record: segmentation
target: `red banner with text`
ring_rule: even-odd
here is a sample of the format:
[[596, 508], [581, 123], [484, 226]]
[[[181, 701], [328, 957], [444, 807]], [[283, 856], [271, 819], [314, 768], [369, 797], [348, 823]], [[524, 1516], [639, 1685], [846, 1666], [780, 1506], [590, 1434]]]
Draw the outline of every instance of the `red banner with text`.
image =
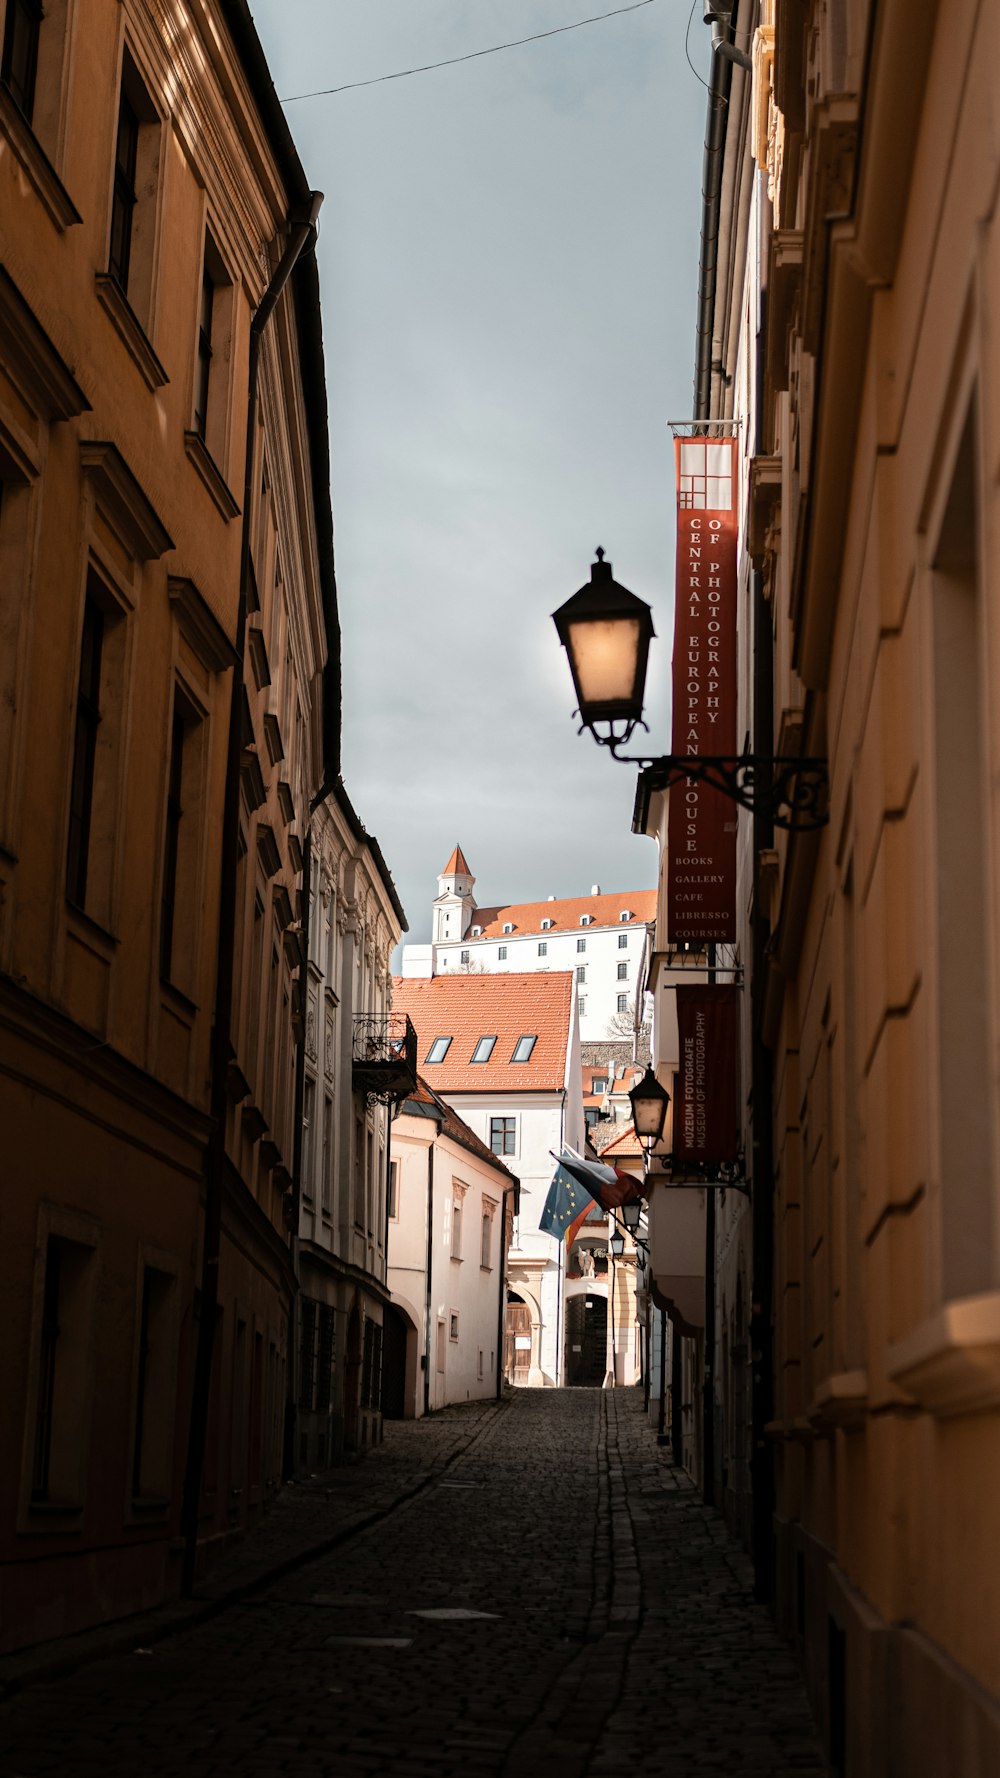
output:
[[[737, 568], [736, 439], [695, 437], [675, 439], [677, 494], [677, 561], [673, 666], [673, 755], [734, 757], [737, 752], [737, 664], [736, 660]], [[672, 785], [669, 795], [668, 832], [667, 944], [735, 942], [736, 876], [736, 805], [720, 792], [689, 776]]]
[[735, 986], [697, 985], [676, 988], [679, 1041], [679, 1067], [673, 1125], [673, 1156], [675, 1171], [678, 1162], [728, 1163], [737, 1159], [739, 1144], [737, 1096], [738, 1064], [738, 1017], [739, 991]]

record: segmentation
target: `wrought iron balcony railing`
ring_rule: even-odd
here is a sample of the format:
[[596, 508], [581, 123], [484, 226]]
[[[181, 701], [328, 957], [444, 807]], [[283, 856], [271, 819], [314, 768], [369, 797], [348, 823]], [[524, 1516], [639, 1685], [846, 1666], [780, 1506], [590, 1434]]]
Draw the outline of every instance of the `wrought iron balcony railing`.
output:
[[381, 1016], [355, 1015], [353, 1025], [352, 1071], [355, 1089], [366, 1093], [370, 1098], [388, 1101], [403, 1098], [415, 1090], [417, 1077], [417, 1036], [409, 1017], [402, 1013], [391, 1013]]

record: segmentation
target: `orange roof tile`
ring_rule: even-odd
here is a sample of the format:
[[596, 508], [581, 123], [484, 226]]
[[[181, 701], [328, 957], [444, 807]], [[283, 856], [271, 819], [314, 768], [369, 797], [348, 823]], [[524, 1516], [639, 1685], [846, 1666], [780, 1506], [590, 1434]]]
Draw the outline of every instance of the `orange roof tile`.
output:
[[[511, 924], [515, 933], [540, 933], [543, 920], [551, 920], [553, 931], [578, 930], [582, 916], [590, 915], [595, 926], [637, 925], [656, 920], [656, 890], [639, 891], [632, 890], [606, 894], [585, 896], [563, 900], [545, 901], [475, 909], [473, 923], [482, 928], [482, 939], [502, 937], [504, 924]], [[620, 914], [628, 910], [632, 917], [628, 923], [620, 922]]]
[[[573, 1002], [574, 977], [571, 972], [549, 972], [438, 976], [430, 978], [393, 978], [393, 1009], [409, 1015], [418, 1035], [418, 1065], [435, 1093], [559, 1091], [566, 1083], [568, 1039]], [[491, 1035], [497, 1038], [489, 1062], [474, 1064], [470, 1060], [479, 1037]], [[516, 1064], [511, 1061], [518, 1038], [533, 1034], [537, 1039], [528, 1062]], [[436, 1036], [453, 1039], [441, 1064], [427, 1064], [427, 1054]]]
[[460, 845], [456, 845], [444, 869], [440, 874], [444, 876], [462, 874], [472, 877], [472, 874], [462, 852]]
[[602, 1161], [610, 1155], [616, 1158], [642, 1157], [643, 1151], [631, 1122], [622, 1127], [621, 1133], [603, 1146], [600, 1152]]

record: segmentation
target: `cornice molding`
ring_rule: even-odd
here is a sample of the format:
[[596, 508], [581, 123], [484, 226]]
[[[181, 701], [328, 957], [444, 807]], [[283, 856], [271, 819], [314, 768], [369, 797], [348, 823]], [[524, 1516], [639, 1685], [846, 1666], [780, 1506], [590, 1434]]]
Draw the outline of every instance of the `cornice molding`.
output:
[[168, 596], [181, 633], [204, 666], [211, 672], [219, 672], [234, 665], [238, 658], [234, 646], [194, 582], [190, 578], [169, 576], [168, 581]]

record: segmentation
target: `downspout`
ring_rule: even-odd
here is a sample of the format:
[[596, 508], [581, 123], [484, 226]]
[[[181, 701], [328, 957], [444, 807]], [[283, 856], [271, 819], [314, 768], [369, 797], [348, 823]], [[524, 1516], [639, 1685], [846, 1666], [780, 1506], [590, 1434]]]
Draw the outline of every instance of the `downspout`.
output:
[[432, 1350], [431, 1325], [432, 1317], [432, 1282], [434, 1215], [434, 1147], [435, 1137], [432, 1137], [428, 1150], [427, 1217], [425, 1309], [424, 1396], [424, 1416], [430, 1413], [430, 1393]]
[[[305, 937], [305, 964], [300, 964], [299, 981], [301, 1000], [299, 1008], [299, 1027], [296, 1039], [296, 1066], [293, 1097], [294, 1132], [293, 1137], [290, 1251], [293, 1270], [299, 1287], [299, 1242], [305, 1070], [305, 1033], [307, 1020], [308, 964], [311, 927], [311, 820], [307, 825], [304, 837], [300, 920]], [[285, 1436], [283, 1479], [287, 1480], [294, 1474], [298, 1407], [298, 1376], [300, 1291], [298, 1287], [289, 1308], [289, 1348], [286, 1371]]]
[[732, 63], [716, 54], [712, 60], [704, 150], [702, 188], [702, 213], [696, 331], [696, 363], [693, 418], [697, 420], [712, 417], [712, 357], [721, 190]]
[[289, 216], [286, 246], [251, 322], [248, 358], [248, 394], [239, 591], [231, 689], [221, 843], [216, 987], [211, 1051], [210, 1132], [205, 1152], [203, 1245], [198, 1330], [192, 1386], [190, 1427], [181, 1509], [181, 1533], [184, 1541], [181, 1593], [190, 1597], [194, 1582], [200, 1501], [206, 1440], [218, 1295], [227, 1108], [227, 1078], [230, 1058], [235, 944], [235, 905], [238, 862], [243, 675], [250, 558], [250, 516], [253, 488], [253, 450], [256, 420], [261, 337], [301, 253], [314, 242], [322, 194], [312, 192], [307, 210]]
[[500, 1272], [498, 1304], [498, 1320], [496, 1362], [496, 1398], [499, 1402], [502, 1398], [503, 1368], [507, 1282], [506, 1268], [507, 1260], [506, 1223], [508, 1197], [513, 1195], [516, 1188], [511, 1185], [504, 1187], [501, 1208]]

